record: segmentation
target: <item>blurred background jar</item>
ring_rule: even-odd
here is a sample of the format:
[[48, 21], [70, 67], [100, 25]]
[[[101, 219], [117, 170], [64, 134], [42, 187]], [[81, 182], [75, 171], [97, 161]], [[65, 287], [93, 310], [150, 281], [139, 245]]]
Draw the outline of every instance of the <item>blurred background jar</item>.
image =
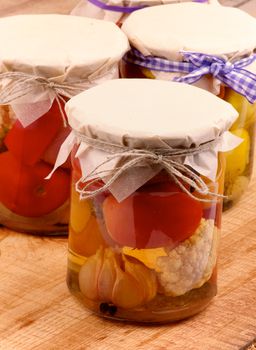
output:
[[[105, 0], [81, 0], [75, 7], [71, 12], [71, 15], [83, 16], [95, 18], [105, 20], [111, 21], [117, 24], [117, 25], [121, 25], [125, 19], [129, 16], [129, 14], [142, 8], [164, 4], [177, 3], [187, 1], [193, 1], [191, 0], [128, 0], [130, 1], [123, 0], [119, 0], [115, 1], [111, 0], [103, 1]], [[214, 3], [218, 0], [194, 0], [195, 2], [206, 3]]]
[[224, 192], [227, 197], [224, 202], [224, 208], [228, 208], [236, 202], [247, 189], [252, 172], [255, 134], [256, 101], [256, 68], [254, 50], [256, 46], [256, 19], [240, 10], [213, 4], [207, 6], [194, 3], [183, 3], [179, 4], [164, 5], [141, 10], [134, 13], [123, 24], [122, 29], [128, 36], [132, 49], [125, 57], [122, 63], [121, 73], [123, 77], [137, 77], [154, 79], [173, 80], [193, 84], [209, 91], [231, 103], [239, 113], [239, 117], [230, 129], [233, 134], [241, 137], [244, 141], [237, 149], [226, 154], [227, 163]]
[[78, 93], [105, 80], [118, 78], [118, 62], [128, 48], [128, 41], [124, 34], [112, 23], [90, 19], [61, 15], [21, 15], [0, 19], [0, 36], [2, 49], [0, 55], [0, 170], [0, 223], [12, 229], [39, 234], [56, 234], [66, 232], [69, 218], [70, 176], [70, 160], [60, 167], [49, 180], [45, 179], [52, 169], [61, 144], [71, 131], [67, 123], [64, 107], [67, 100]]
[[[119, 79], [104, 83], [72, 98], [66, 105], [68, 120], [73, 130], [69, 144], [63, 144], [62, 151], [65, 155], [73, 143], [72, 160], [73, 165], [67, 282], [70, 290], [87, 308], [104, 317], [141, 322], [164, 322], [177, 320], [193, 315], [205, 308], [216, 293], [216, 265], [222, 210], [222, 201], [225, 161], [222, 151], [231, 150], [242, 141], [227, 130], [237, 117], [237, 113], [231, 105], [204, 90], [185, 84], [145, 79]], [[96, 103], [104, 99], [104, 104]]]

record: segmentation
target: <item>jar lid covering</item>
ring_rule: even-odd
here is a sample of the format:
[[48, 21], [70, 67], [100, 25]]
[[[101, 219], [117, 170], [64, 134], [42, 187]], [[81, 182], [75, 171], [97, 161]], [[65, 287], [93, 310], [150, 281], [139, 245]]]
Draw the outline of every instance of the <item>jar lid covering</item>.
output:
[[[61, 147], [54, 169], [65, 162], [74, 144], [79, 145], [75, 155], [79, 160], [81, 166], [82, 176], [77, 185], [78, 189], [80, 181], [84, 184], [90, 179], [101, 178], [106, 185], [99, 191], [103, 191], [105, 187], [111, 191], [118, 201], [123, 200], [154, 176], [162, 169], [167, 169], [175, 176], [184, 178], [182, 174], [186, 173], [188, 183], [190, 176], [195, 177], [193, 170], [215, 181], [218, 165], [218, 151], [228, 151], [240, 144], [241, 140], [227, 131], [238, 115], [237, 111], [229, 104], [206, 91], [189, 85], [158, 80], [142, 79], [121, 79], [109, 81], [88, 90], [72, 98], [66, 105], [66, 110], [70, 124], [73, 130]], [[81, 198], [86, 198], [86, 187], [80, 191]], [[168, 154], [172, 158], [171, 163]], [[197, 180], [201, 181], [196, 174]]]
[[0, 40], [1, 44], [0, 59], [0, 71], [20, 71], [49, 78], [63, 75], [68, 76], [84, 78], [107, 64], [111, 66], [115, 62], [119, 61], [129, 46], [127, 39], [115, 24], [98, 20], [74, 16], [51, 14], [43, 15], [23, 15], [0, 18]]
[[124, 23], [122, 29], [127, 35], [131, 44], [145, 55], [153, 55], [181, 61], [182, 57], [179, 52], [182, 50], [187, 51], [191, 51], [216, 55], [230, 55], [236, 53], [252, 52], [256, 46], [256, 20], [248, 14], [236, 8], [226, 7], [214, 4], [206, 5], [192, 2], [186, 3], [172, 4], [150, 7], [132, 13]]
[[203, 143], [214, 139], [219, 136], [230, 127], [238, 115], [237, 111], [229, 104], [206, 91], [186, 84], [146, 79], [120, 79], [108, 81], [98, 86], [92, 88], [72, 98], [66, 105], [66, 110], [68, 117], [69, 123], [74, 130], [91, 137], [113, 142], [130, 147], [164, 147], [168, 145], [174, 147], [186, 147], [197, 146]]

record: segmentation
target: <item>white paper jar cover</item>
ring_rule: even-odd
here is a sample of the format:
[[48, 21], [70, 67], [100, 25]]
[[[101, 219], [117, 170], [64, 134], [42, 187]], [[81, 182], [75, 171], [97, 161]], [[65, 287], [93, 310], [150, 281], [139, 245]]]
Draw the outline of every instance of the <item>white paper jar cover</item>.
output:
[[193, 51], [217, 55], [229, 55], [237, 52], [252, 51], [256, 45], [256, 19], [239, 9], [230, 7], [218, 6], [202, 6], [197, 3], [181, 3], [148, 8], [136, 12], [131, 15], [122, 26], [122, 30], [127, 34], [130, 40], [141, 52], [159, 56], [163, 56], [169, 59], [182, 60], [181, 50]]
[[[122, 0], [85, 0], [81, 0], [70, 13], [73, 15], [91, 17], [111, 21], [117, 23], [122, 23], [127, 16], [134, 11], [141, 8], [146, 7], [154, 6], [164, 4], [177, 3], [190, 1], [192, 0], [128, 0], [130, 1]], [[213, 3], [218, 3], [217, 0], [194, 0], [205, 4]]]
[[[51, 14], [49, 15], [24, 15], [2, 18], [0, 20], [0, 38], [1, 44], [0, 61], [0, 78], [3, 85], [7, 84], [9, 80], [4, 78], [1, 74], [7, 72], [19, 72], [37, 77], [43, 77], [54, 83], [66, 84], [60, 93], [67, 89], [68, 95], [73, 95], [104, 80], [118, 77], [118, 62], [129, 47], [127, 39], [123, 33], [112, 23], [73, 16]], [[12, 104], [21, 103], [31, 103], [48, 99], [53, 100], [55, 94], [47, 84], [42, 85], [34, 83], [32, 91], [18, 99], [13, 96], [8, 96]], [[26, 113], [22, 113], [22, 109], [15, 109], [24, 125], [30, 124], [32, 120], [27, 120]], [[34, 110], [34, 116], [36, 120], [36, 114], [43, 114], [41, 110]], [[17, 80], [17, 85], [22, 77], [13, 77], [12, 80]], [[44, 106], [47, 111], [51, 106]], [[0, 103], [4, 102], [1, 97]]]
[[[98, 171], [114, 169], [122, 157], [121, 155], [102, 165], [113, 153], [100, 150], [88, 145], [80, 140], [81, 135], [118, 145], [136, 149], [175, 148], [184, 148], [197, 147], [202, 144], [214, 140], [218, 140], [207, 149], [198, 154], [181, 157], [180, 162], [189, 165], [198, 172], [215, 181], [217, 166], [217, 151], [224, 151], [232, 149], [239, 144], [240, 140], [227, 131], [238, 115], [236, 110], [229, 104], [206, 91], [189, 85], [158, 80], [140, 79], [122, 79], [106, 82], [74, 97], [66, 105], [66, 111], [69, 122], [74, 131], [63, 146], [59, 157], [64, 161], [65, 155], [71, 148], [73, 143], [81, 143], [77, 153], [82, 169], [83, 175], [87, 175], [99, 165]], [[138, 170], [129, 172], [128, 176], [123, 177], [110, 186], [110, 190], [118, 200], [122, 200], [132, 193], [157, 173], [161, 169], [157, 167], [142, 167]]]

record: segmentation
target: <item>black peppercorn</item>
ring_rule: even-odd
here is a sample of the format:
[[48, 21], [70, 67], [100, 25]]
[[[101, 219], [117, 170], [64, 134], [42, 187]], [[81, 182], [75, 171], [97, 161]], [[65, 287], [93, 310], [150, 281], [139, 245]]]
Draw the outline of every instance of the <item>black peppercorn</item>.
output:
[[108, 312], [109, 308], [109, 304], [107, 303], [101, 303], [100, 306], [100, 312], [104, 313], [104, 314]]
[[114, 305], [109, 305], [109, 314], [112, 316], [114, 316], [117, 311], [117, 307]]
[[115, 305], [106, 303], [101, 303], [99, 308], [101, 313], [105, 314], [109, 314], [110, 316], [114, 316], [117, 311], [117, 307]]

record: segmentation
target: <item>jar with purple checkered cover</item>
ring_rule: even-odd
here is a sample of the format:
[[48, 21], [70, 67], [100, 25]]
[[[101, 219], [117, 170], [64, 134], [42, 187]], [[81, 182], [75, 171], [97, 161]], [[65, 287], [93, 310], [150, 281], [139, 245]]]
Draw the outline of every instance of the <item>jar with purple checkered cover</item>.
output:
[[91, 17], [104, 20], [111, 21], [117, 24], [117, 25], [121, 25], [125, 19], [129, 16], [129, 14], [142, 8], [164, 4], [184, 2], [185, 1], [193, 1], [201, 3], [213, 3], [218, 1], [216, 0], [127, 0], [81, 0], [75, 7], [71, 12], [71, 15]]
[[226, 154], [227, 165], [225, 179], [225, 192], [224, 209], [228, 208], [238, 201], [247, 188], [252, 174], [255, 132], [256, 106], [256, 57], [254, 53], [256, 46], [256, 21], [253, 17], [238, 9], [216, 5], [203, 6], [195, 3], [183, 3], [179, 4], [164, 5], [140, 10], [134, 13], [124, 22], [122, 29], [128, 36], [132, 48], [124, 57], [121, 66], [121, 73], [122, 77], [132, 78], [136, 77], [177, 81], [195, 85], [211, 92], [232, 104], [239, 111], [239, 116], [230, 129], [233, 134], [242, 138], [243, 142], [237, 149]]

